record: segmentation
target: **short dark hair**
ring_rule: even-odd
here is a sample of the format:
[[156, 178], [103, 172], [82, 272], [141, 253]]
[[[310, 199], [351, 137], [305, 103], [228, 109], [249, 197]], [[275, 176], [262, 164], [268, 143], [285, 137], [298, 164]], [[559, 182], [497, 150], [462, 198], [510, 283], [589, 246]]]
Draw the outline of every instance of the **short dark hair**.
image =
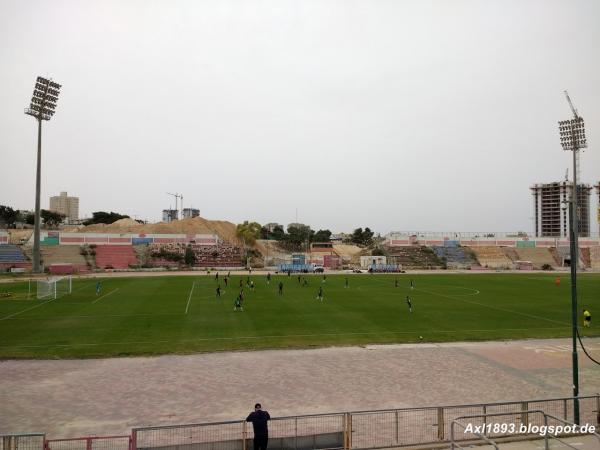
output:
[[262, 407], [260, 403], [256, 403], [255, 406], [255, 410], [257, 408], [261, 408]]

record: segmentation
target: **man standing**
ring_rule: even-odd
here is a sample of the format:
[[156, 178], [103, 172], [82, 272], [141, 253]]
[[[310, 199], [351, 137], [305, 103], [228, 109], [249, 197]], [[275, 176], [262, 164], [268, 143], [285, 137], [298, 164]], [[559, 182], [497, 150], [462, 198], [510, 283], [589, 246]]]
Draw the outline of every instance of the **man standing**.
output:
[[221, 288], [220, 284], [219, 284], [216, 289], [216, 295], [219, 299], [221, 296]]
[[283, 284], [280, 280], [278, 287], [279, 287], [279, 292], [278, 290], [279, 295], [283, 295]]
[[322, 303], [323, 299], [323, 290], [322, 286], [319, 286], [319, 290], [317, 296], [317, 300], [321, 301]]
[[344, 286], [345, 288], [349, 288], [349, 282], [348, 277], [345, 277], [345, 286]]
[[583, 312], [584, 319], [583, 323], [584, 327], [590, 327], [591, 323], [591, 314], [588, 309], [584, 309]]
[[100, 293], [102, 288], [102, 285], [100, 281], [99, 280], [96, 284], [96, 295], [97, 297]]
[[410, 314], [411, 312], [412, 314], [412, 303], [410, 298], [407, 294], [406, 298], [406, 302], [408, 306]]
[[266, 450], [268, 443], [268, 425], [267, 423], [270, 419], [270, 414], [266, 411], [262, 411], [261, 403], [256, 403], [254, 412], [250, 413], [246, 419], [246, 422], [252, 422], [254, 431], [254, 450]]

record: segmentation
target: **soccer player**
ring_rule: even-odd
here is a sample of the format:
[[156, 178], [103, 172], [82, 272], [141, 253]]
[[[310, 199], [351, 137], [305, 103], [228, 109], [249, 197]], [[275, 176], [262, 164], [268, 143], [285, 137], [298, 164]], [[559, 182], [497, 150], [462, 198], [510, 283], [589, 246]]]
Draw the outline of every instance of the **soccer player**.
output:
[[299, 275], [297, 276], [298, 284], [302, 283], [301, 282], [301, 275]]
[[268, 272], [267, 277], [267, 284], [270, 284], [271, 276], [270, 272]]
[[102, 284], [99, 280], [96, 284], [96, 296], [98, 296], [101, 292], [102, 288]]
[[255, 285], [253, 280], [251, 280], [250, 283], [250, 288], [253, 292], [254, 291]]
[[250, 279], [251, 278], [247, 277], [246, 284], [247, 287], [250, 287]]
[[398, 288], [399, 286], [399, 282], [397, 276], [395, 279], [395, 288]]
[[221, 296], [221, 288], [220, 284], [219, 284], [216, 289], [216, 295], [219, 299]]
[[215, 281], [217, 281], [218, 283], [219, 278], [219, 274], [217, 270], [215, 277]]
[[224, 283], [226, 288], [228, 287], [228, 277], [225, 277], [224, 279]]
[[283, 284], [280, 280], [279, 285], [279, 292], [278, 290], [279, 295], [283, 295]]
[[322, 283], [325, 283], [326, 281], [326, 276], [327, 275], [323, 274], [323, 278]]
[[307, 277], [303, 277], [303, 287], [307, 287], [308, 286], [308, 282], [306, 278]]
[[348, 277], [345, 277], [345, 286], [344, 286], [345, 288], [349, 288], [349, 282]]
[[234, 311], [243, 311], [242, 300], [241, 294], [237, 296], [234, 305]]
[[323, 301], [323, 290], [322, 286], [319, 286], [319, 290], [317, 296], [317, 300]]
[[240, 288], [243, 288], [243, 282], [242, 278], [240, 278], [239, 285]]
[[591, 323], [591, 313], [586, 309], [583, 310], [584, 322], [584, 327], [590, 327]]
[[555, 283], [557, 287], [560, 286], [561, 281], [560, 278], [561, 277], [556, 277], [555, 282]]
[[410, 297], [407, 294], [406, 298], [406, 302], [408, 306], [409, 310], [410, 314], [411, 313], [413, 312], [412, 307], [412, 305]]
[[412, 279], [410, 279], [410, 289], [413, 290], [414, 288], [414, 284]]

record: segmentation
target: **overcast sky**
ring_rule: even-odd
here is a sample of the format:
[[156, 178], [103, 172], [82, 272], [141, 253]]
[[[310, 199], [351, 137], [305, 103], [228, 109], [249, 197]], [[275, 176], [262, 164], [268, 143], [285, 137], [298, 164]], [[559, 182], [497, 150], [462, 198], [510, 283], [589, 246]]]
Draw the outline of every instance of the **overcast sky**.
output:
[[[363, 0], [55, 1], [0, 0], [0, 203], [20, 209], [33, 209], [35, 196], [36, 121], [22, 112], [29, 104], [36, 76], [48, 76], [63, 85], [55, 117], [43, 125], [42, 208], [49, 207], [49, 197], [63, 191], [80, 198], [81, 216], [99, 210], [114, 211], [154, 221], [175, 201], [166, 192], [182, 192], [185, 206], [199, 208], [203, 217], [222, 220], [290, 223], [296, 220], [336, 232], [366, 225], [384, 234], [391, 230], [532, 231], [533, 202], [529, 187], [536, 182], [560, 181], [571, 166], [571, 154], [561, 150], [556, 121], [572, 116], [562, 91], [567, 89], [585, 121], [590, 148], [582, 154], [581, 180], [596, 184], [600, 179], [600, 4], [598, 0]], [[597, 191], [592, 198], [593, 231], [599, 231], [596, 219]]]

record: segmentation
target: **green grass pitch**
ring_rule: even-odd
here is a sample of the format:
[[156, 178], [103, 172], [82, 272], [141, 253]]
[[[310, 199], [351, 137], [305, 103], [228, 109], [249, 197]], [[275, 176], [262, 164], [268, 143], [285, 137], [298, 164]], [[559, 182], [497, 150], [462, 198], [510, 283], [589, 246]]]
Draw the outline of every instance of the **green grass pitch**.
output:
[[[556, 274], [506, 274], [348, 275], [349, 287], [344, 288], [346, 275], [328, 275], [324, 284], [322, 275], [305, 275], [310, 286], [304, 287], [297, 280], [297, 276], [273, 276], [268, 286], [264, 275], [251, 275], [256, 285], [254, 292], [246, 287], [246, 275], [231, 274], [228, 289], [224, 286], [222, 272], [219, 281], [224, 292], [220, 299], [216, 298], [214, 276], [181, 276], [130, 278], [102, 278], [102, 293], [96, 296], [96, 279], [73, 279], [73, 294], [54, 300], [46, 301], [28, 297], [28, 282], [0, 283], [0, 291], [11, 291], [12, 297], [0, 298], [0, 358], [70, 358], [182, 353], [209, 351], [387, 343], [562, 337], [569, 336], [571, 308], [569, 275], [561, 274], [562, 284], [555, 286]], [[600, 274], [581, 274], [578, 278], [579, 311], [578, 319], [581, 326], [581, 308], [588, 307], [594, 316], [600, 309]], [[239, 291], [240, 279], [244, 284], [245, 297], [243, 313], [234, 311], [234, 301]], [[596, 335], [594, 322], [590, 329], [579, 329], [583, 335]], [[319, 286], [323, 286], [324, 302], [316, 299]], [[414, 311], [410, 314], [405, 298], [411, 296]], [[284, 282], [284, 295], [278, 296], [278, 281]], [[409, 280], [414, 279], [414, 290], [410, 289]]]

